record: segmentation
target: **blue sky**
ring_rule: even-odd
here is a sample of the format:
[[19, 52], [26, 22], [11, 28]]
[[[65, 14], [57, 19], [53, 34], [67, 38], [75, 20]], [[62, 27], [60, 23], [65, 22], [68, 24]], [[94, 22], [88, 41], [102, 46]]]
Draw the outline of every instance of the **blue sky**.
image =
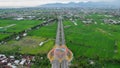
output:
[[39, 5], [50, 3], [62, 3], [75, 2], [85, 2], [89, 1], [96, 2], [111, 2], [111, 3], [116, 1], [120, 1], [118, 0], [0, 0], [0, 7], [30, 7], [34, 6], [32, 7]]

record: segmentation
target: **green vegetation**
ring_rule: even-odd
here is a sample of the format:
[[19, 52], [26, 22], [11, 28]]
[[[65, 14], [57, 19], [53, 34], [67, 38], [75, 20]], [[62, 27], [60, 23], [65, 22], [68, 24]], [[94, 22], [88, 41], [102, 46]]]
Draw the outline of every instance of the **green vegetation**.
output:
[[29, 37], [26, 37], [20, 40], [21, 41], [16, 41], [12, 40], [10, 41], [5, 45], [1, 45], [0, 48], [0, 52], [5, 53], [3, 52], [8, 53], [9, 52], [13, 53], [14, 51], [12, 52], [10, 51], [14, 50], [18, 53], [25, 54], [33, 54], [31, 55], [39, 54], [43, 54], [48, 53], [48, 52], [53, 46], [53, 40], [50, 40], [42, 45], [43, 46], [39, 46], [39, 43], [44, 41], [47, 39], [38, 37], [34, 36], [31, 36], [33, 37], [27, 36]]
[[[65, 26], [70, 25], [72, 26], [68, 28], [65, 28], [65, 32], [67, 45], [72, 51], [74, 55], [75, 60], [74, 58], [73, 64], [76, 64], [76, 67], [78, 67], [82, 64], [85, 65], [86, 68], [87, 66], [91, 67], [91, 65], [89, 65], [89, 63], [84, 60], [81, 60], [81, 57], [86, 57], [88, 58], [85, 58], [90, 60], [91, 59], [96, 61], [94, 61], [95, 63], [99, 62], [97, 66], [97, 67], [101, 66], [103, 66], [99, 68], [105, 67], [106, 68], [110, 68], [111, 65], [111, 68], [119, 68], [120, 66], [117, 62], [119, 62], [120, 56], [120, 38], [119, 40], [120, 34], [119, 36], [120, 30], [119, 25], [115, 25], [103, 24], [101, 26], [101, 23], [104, 23], [100, 20], [102, 19], [97, 19], [97, 17], [91, 15], [91, 18], [96, 21], [97, 21], [97, 24], [84, 24], [83, 25], [82, 20], [78, 20], [76, 21], [78, 25], [76, 27], [74, 24], [72, 25], [68, 22], [64, 22], [64, 24]], [[93, 66], [96, 67], [96, 66], [97, 65]], [[100, 63], [102, 64], [99, 64]]]
[[57, 27], [57, 23], [52, 23], [54, 24], [50, 24], [40, 28], [40, 29], [33, 31], [28, 34], [30, 36], [38, 36], [47, 38], [51, 38], [55, 39], [56, 35]]
[[[34, 26], [39, 24], [43, 21], [35, 20], [19, 20], [21, 21], [15, 20], [0, 20], [0, 27], [3, 27], [7, 29], [6, 31], [9, 32], [19, 32]], [[7, 28], [7, 26], [12, 25], [12, 24], [16, 24], [15, 25]]]
[[9, 34], [1, 34], [0, 32], [0, 40], [4, 38], [9, 36]]
[[[4, 38], [9, 36], [14, 33], [18, 33], [22, 31], [30, 28], [41, 23], [43, 21], [35, 20], [19, 20], [21, 21], [15, 20], [0, 20], [0, 27], [3, 27], [1, 28], [0, 29], [0, 40]], [[5, 34], [3, 33], [6, 32]]]
[[[71, 51], [73, 52], [74, 56], [71, 66], [71, 68], [120, 68], [119, 61], [120, 63], [120, 29], [119, 27], [120, 25], [116, 25], [104, 24], [102, 20], [101, 19], [105, 18], [104, 15], [99, 16], [98, 14], [91, 14], [90, 16], [86, 16], [86, 17], [91, 18], [95, 21], [97, 22], [97, 24], [91, 23], [93, 24], [83, 24], [82, 20], [80, 19], [76, 19], [75, 22], [79, 25], [74, 25], [74, 23], [69, 20], [64, 20], [63, 22], [64, 24], [66, 44]], [[3, 53], [8, 53], [10, 54], [15, 53], [26, 54], [30, 54], [35, 55], [37, 60], [33, 66], [31, 67], [34, 68], [50, 68], [51, 66], [48, 59], [47, 58], [47, 54], [50, 49], [54, 46], [55, 36], [56, 38], [56, 34], [57, 22], [50, 24], [33, 31], [29, 32], [27, 37], [23, 38], [18, 41], [12, 40], [8, 42], [6, 43], [8, 44], [2, 45], [0, 47], [0, 52]], [[22, 30], [27, 29], [37, 24], [39, 24], [38, 21], [33, 21], [29, 20], [31, 21], [20, 21], [17, 24], [18, 21], [13, 21], [16, 22], [16, 26], [11, 27], [6, 31], [13, 32], [18, 32]], [[50, 41], [46, 42], [41, 46], [39, 46], [39, 43], [45, 41], [48, 40]], [[5, 36], [0, 35], [0, 39], [7, 35], [8, 34], [4, 35]], [[0, 26], [3, 27], [8, 25], [10, 24], [8, 24]], [[38, 57], [44, 57], [44, 59], [43, 60]], [[95, 62], [93, 63], [95, 64], [90, 64], [91, 61]], [[36, 24], [34, 23], [32, 22], [36, 22]], [[70, 27], [67, 27], [68, 26]], [[22, 26], [22, 29], [21, 28]]]

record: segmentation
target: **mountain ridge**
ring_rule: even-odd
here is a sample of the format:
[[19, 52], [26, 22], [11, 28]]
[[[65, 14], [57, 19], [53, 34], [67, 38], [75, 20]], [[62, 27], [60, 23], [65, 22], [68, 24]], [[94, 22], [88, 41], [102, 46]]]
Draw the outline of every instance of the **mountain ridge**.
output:
[[38, 6], [39, 7], [46, 7], [50, 8], [57, 7], [59, 8], [64, 7], [84, 7], [97, 8], [112, 8], [110, 7], [116, 8], [120, 8], [120, 6], [118, 5], [113, 4], [105, 2], [80, 2], [76, 3], [74, 2], [71, 2], [67, 3], [51, 3]]

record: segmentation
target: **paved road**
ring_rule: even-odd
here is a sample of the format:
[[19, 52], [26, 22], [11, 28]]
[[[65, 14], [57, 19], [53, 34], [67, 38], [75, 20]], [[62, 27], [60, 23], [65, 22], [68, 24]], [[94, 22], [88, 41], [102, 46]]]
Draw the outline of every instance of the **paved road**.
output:
[[67, 60], [63, 60], [61, 64], [61, 68], [69, 68], [68, 65], [68, 61]]
[[56, 38], [56, 45], [60, 45], [58, 46], [63, 45], [65, 44], [64, 31], [62, 20], [62, 19], [61, 15], [59, 18], [58, 16], [58, 25]]
[[[65, 45], [65, 40], [64, 33], [64, 29], [62, 21], [62, 17], [60, 15], [58, 18], [58, 25], [56, 39], [55, 44], [58, 46]], [[67, 60], [63, 60], [61, 63], [57, 60], [53, 60], [52, 63], [52, 68], [69, 68], [68, 65], [68, 61]]]
[[52, 68], [60, 68], [60, 64], [58, 60], [54, 60], [53, 62], [52, 60]]
[[60, 23], [58, 20], [58, 25], [56, 37], [56, 42], [55, 43], [56, 45], [60, 45], [60, 26], [61, 28]]
[[52, 68], [69, 68], [69, 66], [68, 65], [71, 60], [72, 60], [73, 56], [72, 52], [64, 45], [66, 45], [65, 40], [64, 33], [64, 29], [62, 21], [62, 17], [60, 15], [58, 18], [58, 25], [56, 37], [55, 44], [56, 46], [52, 48], [54, 49], [50, 50], [50, 52], [48, 54], [48, 58], [51, 62], [52, 66]]

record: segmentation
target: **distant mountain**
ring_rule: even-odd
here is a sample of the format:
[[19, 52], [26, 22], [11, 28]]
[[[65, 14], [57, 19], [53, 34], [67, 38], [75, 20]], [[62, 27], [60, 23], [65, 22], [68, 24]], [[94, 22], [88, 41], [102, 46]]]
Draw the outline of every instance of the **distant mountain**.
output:
[[40, 7], [46, 7], [50, 8], [57, 7], [59, 8], [64, 7], [84, 7], [97, 8], [112, 8], [110, 7], [115, 8], [120, 7], [120, 6], [112, 3], [102, 2], [81, 2], [77, 3], [72, 2], [68, 3], [53, 3], [41, 5]]

